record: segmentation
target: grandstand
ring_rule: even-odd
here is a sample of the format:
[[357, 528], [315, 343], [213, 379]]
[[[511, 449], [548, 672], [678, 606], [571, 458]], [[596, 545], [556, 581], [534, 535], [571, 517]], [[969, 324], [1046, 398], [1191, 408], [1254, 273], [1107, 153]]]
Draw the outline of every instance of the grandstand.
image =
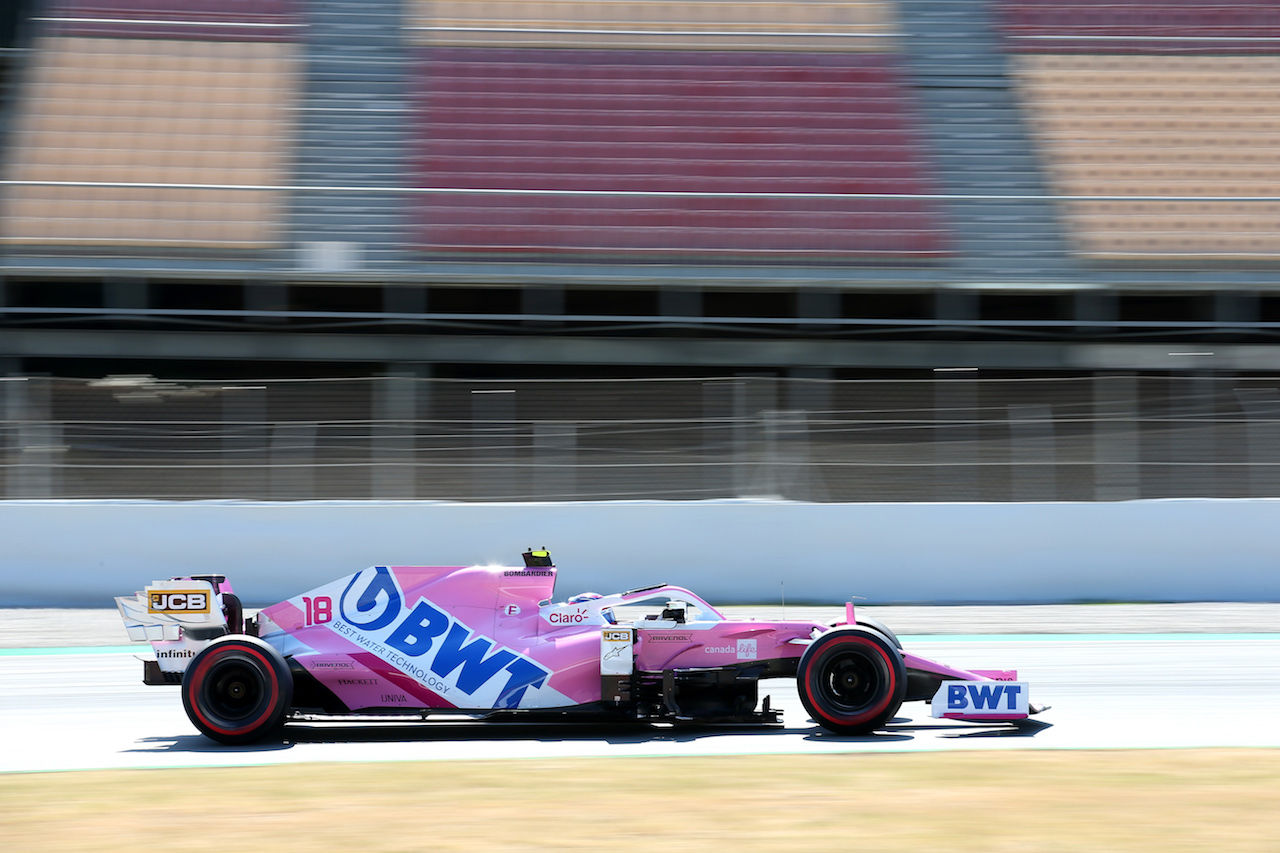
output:
[[[1280, 245], [1280, 169], [1277, 144], [1280, 17], [1272, 4], [893, 0], [494, 2], [403, 0], [45, 0], [12, 6], [5, 28], [0, 268], [7, 372], [97, 373], [94, 362], [151, 373], [175, 361], [203, 376], [267, 370], [285, 376], [406, 366], [433, 375], [573, 375], [581, 364], [623, 375], [740, 370], [828, 376], [961, 365], [997, 370], [1150, 369], [1152, 351], [1175, 341], [1264, 346], [1274, 336], [1280, 301], [1270, 284]], [[1270, 368], [1264, 350], [1247, 350], [1235, 361]], [[790, 342], [781, 360], [758, 340]]]
[[[260, 380], [392, 376], [423, 381], [728, 377], [781, 384], [769, 411], [812, 411], [849, 392], [840, 381], [940, 382], [930, 401], [957, 412], [991, 410], [1034, 447], [1049, 403], [943, 381], [959, 368], [987, 379], [1083, 382], [1067, 405], [1107, 411], [1113, 386], [1189, 388], [1186, 404], [1160, 399], [1151, 416], [1216, 413], [1251, 424], [1274, 413], [1267, 377], [1280, 368], [1280, 13], [1274, 3], [1215, 0], [760, 0], [486, 0], [31, 0], [7, 4], [0, 22], [0, 376]], [[388, 413], [418, 411], [429, 393], [387, 402], [366, 388], [351, 405]], [[1140, 493], [1099, 475], [1071, 495]], [[1272, 489], [1236, 470], [1234, 493]], [[213, 420], [253, 418], [228, 401]], [[717, 390], [689, 410], [724, 411]], [[9, 411], [42, 405], [10, 394]], [[966, 442], [964, 415], [948, 428]], [[1005, 476], [999, 494], [1024, 488]]]

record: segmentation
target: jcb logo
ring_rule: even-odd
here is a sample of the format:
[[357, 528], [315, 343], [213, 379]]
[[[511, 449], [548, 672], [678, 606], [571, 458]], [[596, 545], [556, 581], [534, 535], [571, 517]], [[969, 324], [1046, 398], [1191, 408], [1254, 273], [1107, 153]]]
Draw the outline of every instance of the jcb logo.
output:
[[603, 638], [604, 642], [631, 642], [631, 633], [630, 629], [605, 629], [603, 632]]
[[202, 591], [183, 591], [171, 590], [162, 592], [151, 592], [149, 596], [149, 604], [148, 609], [150, 613], [209, 613], [209, 597], [207, 593]]

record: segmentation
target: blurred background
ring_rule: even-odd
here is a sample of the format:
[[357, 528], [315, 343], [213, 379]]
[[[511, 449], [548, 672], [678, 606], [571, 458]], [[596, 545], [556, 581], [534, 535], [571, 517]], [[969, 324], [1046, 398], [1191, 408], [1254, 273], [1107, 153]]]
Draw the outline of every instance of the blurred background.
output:
[[481, 500], [772, 497], [813, 501], [1027, 501], [1280, 496], [1280, 3], [1214, 0], [681, 0], [7, 0], [0, 17], [0, 498], [407, 498]]

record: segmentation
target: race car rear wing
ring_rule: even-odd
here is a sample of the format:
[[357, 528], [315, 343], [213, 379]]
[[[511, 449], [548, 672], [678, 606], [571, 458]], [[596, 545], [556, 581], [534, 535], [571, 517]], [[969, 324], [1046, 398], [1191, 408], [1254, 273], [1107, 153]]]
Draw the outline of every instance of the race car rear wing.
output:
[[224, 610], [224, 593], [214, 585], [226, 586], [225, 580], [215, 576], [211, 578], [179, 578], [155, 581], [132, 596], [118, 596], [115, 600], [130, 639], [136, 642], [176, 641], [186, 635], [194, 639], [210, 639], [228, 632], [228, 620]]
[[130, 639], [136, 642], [149, 642], [155, 654], [154, 659], [144, 659], [144, 684], [179, 684], [187, 665], [210, 641], [229, 633], [239, 633], [245, 629], [241, 605], [224, 576], [215, 575], [157, 580], [131, 596], [118, 596], [115, 600]]

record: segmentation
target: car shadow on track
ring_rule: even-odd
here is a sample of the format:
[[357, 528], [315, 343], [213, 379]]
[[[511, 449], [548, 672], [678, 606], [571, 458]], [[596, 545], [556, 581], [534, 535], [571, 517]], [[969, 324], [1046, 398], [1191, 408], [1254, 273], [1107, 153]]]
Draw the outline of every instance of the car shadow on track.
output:
[[183, 752], [269, 752], [289, 749], [298, 744], [345, 743], [503, 742], [512, 741], [537, 741], [545, 743], [604, 743], [608, 744], [685, 743], [725, 736], [773, 737], [800, 733], [795, 729], [743, 725], [697, 726], [677, 726], [634, 723], [505, 723], [483, 722], [428, 722], [414, 723], [331, 723], [291, 723], [278, 733], [248, 745], [228, 745], [217, 743], [201, 735], [144, 738], [138, 741], [139, 747], [128, 752], [166, 753]]
[[289, 724], [279, 733], [252, 744], [232, 746], [219, 744], [200, 735], [145, 738], [133, 752], [166, 753], [236, 752], [240, 753], [277, 752], [302, 744], [341, 743], [499, 742], [536, 741], [547, 743], [595, 743], [617, 745], [653, 743], [691, 743], [723, 737], [777, 738], [798, 735], [808, 742], [834, 744], [882, 744], [908, 742], [930, 734], [945, 738], [1029, 738], [1052, 725], [1031, 720], [1016, 726], [1005, 725], [976, 727], [965, 723], [918, 723], [910, 718], [897, 717], [881, 732], [859, 736], [839, 735], [816, 726], [678, 725], [643, 723], [503, 723], [472, 721], [462, 722], [392, 722], [376, 723], [314, 722]]
[[289, 748], [293, 745], [278, 738], [267, 738], [253, 744], [230, 746], [218, 743], [201, 735], [194, 734], [166, 737], [151, 737], [138, 739], [136, 748], [120, 751], [124, 753], [161, 754], [178, 753], [221, 753], [229, 751], [242, 753], [275, 752]]
[[772, 726], [730, 725], [677, 726], [646, 723], [505, 723], [483, 722], [458, 723], [424, 722], [405, 724], [294, 724], [285, 728], [283, 738], [293, 743], [384, 742], [476, 742], [537, 741], [547, 743], [604, 743], [609, 744], [686, 743], [726, 736], [764, 738], [795, 734], [798, 730]]
[[1006, 723], [986, 724], [940, 721], [919, 722], [907, 717], [896, 717], [887, 724], [885, 729], [869, 735], [856, 736], [840, 735], [816, 726], [804, 739], [808, 741], [834, 743], [881, 743], [911, 741], [923, 736], [932, 736], [940, 739], [1034, 737], [1038, 732], [1051, 727], [1051, 724], [1028, 720], [1015, 725]]
[[994, 723], [990, 724], [955, 722], [935, 722], [915, 723], [914, 721], [898, 718], [891, 722], [888, 731], [905, 733], [934, 734], [939, 738], [952, 739], [1009, 738], [1031, 738], [1043, 731], [1053, 727], [1051, 723], [1029, 719], [1013, 723]]
[[1037, 720], [1025, 720], [1011, 726], [987, 728], [974, 731], [958, 732], [942, 736], [951, 739], [1011, 738], [1032, 738], [1042, 731], [1052, 728], [1053, 724]]

